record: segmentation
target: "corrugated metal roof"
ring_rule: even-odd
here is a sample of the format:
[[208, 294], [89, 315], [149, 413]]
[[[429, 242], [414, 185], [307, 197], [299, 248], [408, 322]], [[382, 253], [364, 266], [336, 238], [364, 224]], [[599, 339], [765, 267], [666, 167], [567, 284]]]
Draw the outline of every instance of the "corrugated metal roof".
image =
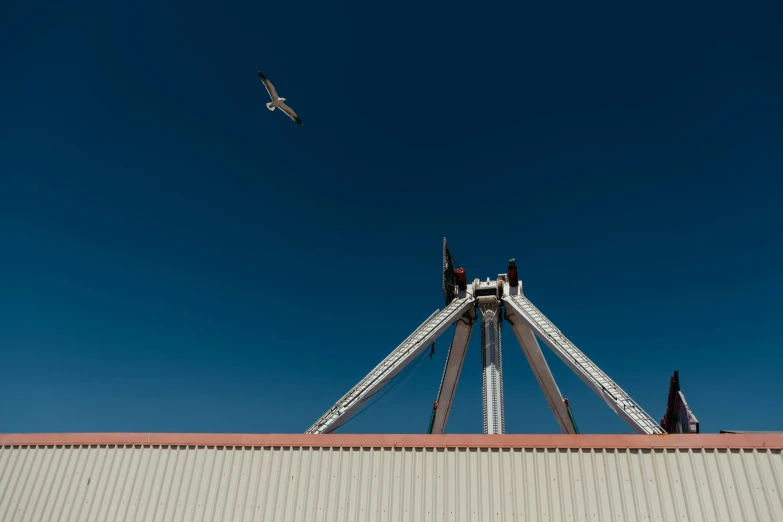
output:
[[648, 436], [349, 436], [334, 435], [288, 436], [115, 434], [109, 435], [0, 435], [0, 521], [224, 521], [409, 520], [642, 521], [783, 521], [783, 437], [778, 435]]

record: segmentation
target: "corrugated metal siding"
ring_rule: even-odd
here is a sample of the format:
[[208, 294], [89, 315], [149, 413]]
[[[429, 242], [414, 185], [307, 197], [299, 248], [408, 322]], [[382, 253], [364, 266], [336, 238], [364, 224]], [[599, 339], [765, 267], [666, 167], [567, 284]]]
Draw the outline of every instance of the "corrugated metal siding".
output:
[[783, 521], [783, 459], [780, 450], [607, 449], [411, 448], [318, 448], [142, 446], [12, 447], [0, 447], [0, 521], [295, 521], [510, 521], [750, 521]]

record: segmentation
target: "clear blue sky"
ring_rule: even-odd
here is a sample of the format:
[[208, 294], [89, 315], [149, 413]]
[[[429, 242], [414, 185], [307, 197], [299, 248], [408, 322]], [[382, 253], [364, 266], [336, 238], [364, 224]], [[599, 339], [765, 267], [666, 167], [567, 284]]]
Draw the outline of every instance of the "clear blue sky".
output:
[[[302, 432], [442, 303], [439, 248], [444, 234], [470, 277], [495, 277], [516, 256], [528, 297], [657, 420], [663, 415], [671, 372], [679, 369], [687, 398], [707, 433], [722, 429], [783, 430], [781, 330], [783, 82], [780, 2], [653, 4], [561, 2], [292, 2], [97, 2], [8, 4], [0, 15], [0, 432], [73, 431]], [[412, 377], [340, 431], [424, 433], [443, 368], [448, 336]], [[558, 428], [513, 337], [504, 331], [507, 432], [554, 432]], [[629, 428], [546, 349], [547, 358], [583, 432], [630, 432]], [[448, 427], [450, 432], [482, 431], [479, 349], [474, 335]], [[279, 112], [269, 113], [257, 70], [264, 72], [305, 122], [300, 127]]]

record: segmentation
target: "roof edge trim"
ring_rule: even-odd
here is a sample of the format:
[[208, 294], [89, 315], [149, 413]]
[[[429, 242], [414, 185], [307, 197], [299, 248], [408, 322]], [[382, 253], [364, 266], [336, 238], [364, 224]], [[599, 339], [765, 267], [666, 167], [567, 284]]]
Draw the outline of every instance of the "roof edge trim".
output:
[[676, 448], [731, 449], [754, 448], [783, 449], [783, 434], [770, 433], [722, 434], [617, 435], [574, 434], [506, 434], [502, 435], [464, 434], [432, 435], [404, 434], [328, 434], [324, 435], [300, 434], [217, 434], [195, 433], [30, 433], [26, 434], [0, 434], [0, 446], [79, 446], [102, 445], [147, 446], [218, 446], [241, 447], [298, 447], [425, 448], [598, 448], [631, 449]]

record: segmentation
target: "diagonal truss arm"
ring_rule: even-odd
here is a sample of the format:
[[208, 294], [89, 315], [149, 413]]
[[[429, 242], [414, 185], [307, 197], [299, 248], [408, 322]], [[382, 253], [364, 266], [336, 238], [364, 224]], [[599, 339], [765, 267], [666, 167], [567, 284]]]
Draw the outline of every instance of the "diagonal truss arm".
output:
[[320, 418], [317, 422], [306, 431], [307, 434], [329, 433], [347, 421], [370, 397], [376, 393], [456, 321], [468, 311], [474, 307], [474, 298], [468, 294], [462, 294], [441, 311], [436, 311], [401, 344], [363, 379]]
[[545, 396], [550, 408], [553, 412], [558, 423], [564, 433], [573, 434], [577, 432], [562, 396], [533, 332], [519, 316], [514, 307], [506, 305], [505, 317], [511, 326], [518, 341]]
[[467, 348], [476, 319], [475, 308], [471, 307], [458, 321], [453, 341], [449, 351], [437, 399], [435, 413], [432, 425], [431, 433], [440, 435], [444, 432], [456, 388], [460, 375]]
[[513, 309], [527, 325], [556, 355], [608, 404], [610, 408], [628, 423], [637, 433], [648, 434], [666, 434], [658, 423], [637, 404], [615, 383], [593, 363], [572, 343], [522, 294], [516, 295], [504, 295], [503, 300], [507, 308]]

